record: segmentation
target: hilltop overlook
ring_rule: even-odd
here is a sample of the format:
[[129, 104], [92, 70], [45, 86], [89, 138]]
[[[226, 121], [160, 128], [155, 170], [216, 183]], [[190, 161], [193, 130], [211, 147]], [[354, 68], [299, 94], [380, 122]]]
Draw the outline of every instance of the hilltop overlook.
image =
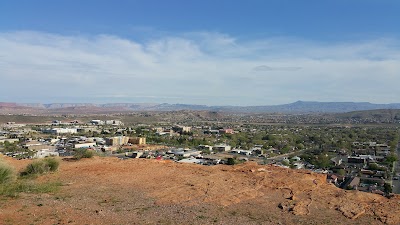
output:
[[[326, 175], [303, 170], [293, 170], [272, 166], [262, 166], [250, 163], [233, 166], [222, 165], [211, 167], [196, 165], [181, 164], [166, 160], [131, 159], [103, 158], [97, 157], [78, 161], [62, 161], [59, 171], [39, 177], [38, 182], [57, 181], [62, 183], [61, 190], [53, 194], [23, 194], [18, 198], [4, 198], [1, 202], [0, 221], [7, 221], [11, 224], [25, 224], [40, 220], [40, 224], [169, 224], [321, 224], [400, 224], [399, 196], [395, 196], [390, 199], [374, 194], [339, 189], [326, 182]], [[18, 170], [26, 166], [30, 160], [17, 160], [1, 157]]]

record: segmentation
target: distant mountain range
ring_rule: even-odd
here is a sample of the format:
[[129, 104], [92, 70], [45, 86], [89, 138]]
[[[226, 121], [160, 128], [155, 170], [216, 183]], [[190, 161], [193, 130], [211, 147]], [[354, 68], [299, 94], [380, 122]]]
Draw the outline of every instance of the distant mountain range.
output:
[[0, 112], [15, 111], [34, 111], [57, 112], [85, 112], [89, 113], [93, 111], [96, 112], [115, 112], [138, 111], [167, 111], [190, 110], [199, 110], [227, 112], [269, 113], [337, 113], [357, 111], [383, 109], [400, 109], [400, 103], [384, 104], [375, 104], [367, 102], [326, 102], [304, 101], [298, 101], [290, 104], [258, 106], [211, 106], [203, 105], [181, 104], [170, 104], [164, 103], [160, 104], [152, 103], [111, 103], [103, 104], [81, 103], [53, 103], [49, 104], [33, 103], [0, 103]]

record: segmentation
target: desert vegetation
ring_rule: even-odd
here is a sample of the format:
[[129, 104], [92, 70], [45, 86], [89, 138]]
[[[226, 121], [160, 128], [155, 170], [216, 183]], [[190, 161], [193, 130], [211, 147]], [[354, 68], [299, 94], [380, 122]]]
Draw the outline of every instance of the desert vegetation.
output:
[[46, 158], [44, 159], [36, 160], [29, 164], [28, 165], [21, 173], [21, 176], [27, 176], [31, 175], [35, 176], [36, 175], [40, 175], [49, 172], [53, 172], [57, 170], [59, 166], [59, 162], [58, 159], [54, 158]]
[[56, 172], [59, 166], [59, 160], [55, 158], [44, 158], [46, 159], [36, 160], [26, 166], [26, 168], [17, 175], [15, 168], [8, 164], [4, 162], [0, 161], [0, 196], [9, 197], [18, 197], [20, 193], [51, 193], [57, 191], [62, 184], [59, 182], [38, 182], [35, 178], [40, 175], [50, 172]]
[[92, 158], [94, 156], [94, 152], [87, 149], [75, 149], [74, 154], [74, 158], [78, 160], [84, 158]]
[[4, 185], [9, 183], [13, 181], [15, 178], [15, 173], [13, 168], [9, 165], [4, 162], [0, 161], [0, 185]]

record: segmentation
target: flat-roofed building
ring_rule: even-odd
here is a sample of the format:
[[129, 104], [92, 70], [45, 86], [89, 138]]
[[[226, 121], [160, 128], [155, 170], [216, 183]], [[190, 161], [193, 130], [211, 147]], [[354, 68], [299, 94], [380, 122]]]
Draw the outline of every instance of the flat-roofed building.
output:
[[229, 145], [224, 144], [221, 144], [213, 146], [213, 150], [216, 151], [224, 152], [225, 151], [229, 151], [231, 150], [231, 146]]
[[96, 144], [95, 142], [86, 142], [84, 143], [78, 143], [74, 144], [74, 148], [91, 148], [97, 145]]
[[128, 143], [129, 139], [129, 137], [123, 136], [118, 136], [116, 137], [106, 138], [106, 145], [113, 146], [117, 146], [126, 145]]
[[128, 143], [141, 145], [145, 145], [146, 143], [146, 138], [144, 137], [130, 137]]
[[77, 133], [77, 128], [54, 128], [52, 129], [44, 131], [47, 133], [56, 134], [73, 134]]

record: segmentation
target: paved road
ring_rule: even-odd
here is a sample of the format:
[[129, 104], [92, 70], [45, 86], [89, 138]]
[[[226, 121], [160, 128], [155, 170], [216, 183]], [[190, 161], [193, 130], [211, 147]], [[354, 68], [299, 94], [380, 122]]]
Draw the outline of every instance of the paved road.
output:
[[306, 151], [310, 149], [304, 149], [300, 150], [293, 152], [288, 153], [279, 155], [262, 160], [267, 164], [274, 163], [272, 162], [283, 160], [285, 157], [290, 158], [291, 156], [298, 155], [301, 153], [305, 152]]

